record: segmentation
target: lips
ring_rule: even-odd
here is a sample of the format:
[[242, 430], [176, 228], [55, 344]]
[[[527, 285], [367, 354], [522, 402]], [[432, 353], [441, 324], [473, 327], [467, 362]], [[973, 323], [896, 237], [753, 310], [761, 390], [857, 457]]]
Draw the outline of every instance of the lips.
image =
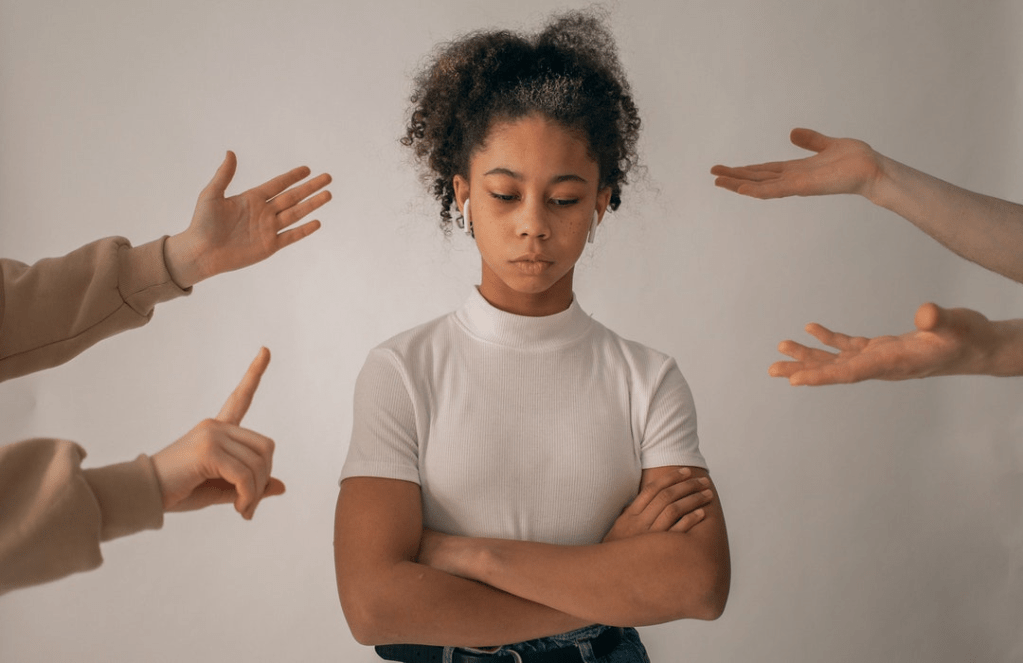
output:
[[554, 264], [554, 260], [543, 254], [531, 254], [522, 255], [516, 258], [511, 261], [513, 265], [524, 273], [533, 275], [541, 273]]

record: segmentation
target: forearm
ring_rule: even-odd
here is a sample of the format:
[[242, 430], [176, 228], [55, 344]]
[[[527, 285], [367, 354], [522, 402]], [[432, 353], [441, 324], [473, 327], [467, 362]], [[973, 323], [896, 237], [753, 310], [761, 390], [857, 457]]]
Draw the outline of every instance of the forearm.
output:
[[450, 537], [443, 543], [450, 547], [444, 559], [451, 562], [453, 572], [567, 613], [578, 615], [590, 622], [626, 626], [656, 624], [683, 618], [713, 619], [721, 614], [727, 597], [730, 573], [727, 544], [719, 539], [710, 546], [687, 533], [661, 532], [590, 546], [562, 546], [520, 541]]
[[35, 439], [0, 447], [0, 594], [16, 588], [42, 583], [99, 566], [102, 561], [100, 542], [163, 525], [159, 488], [151, 463], [144, 455], [132, 462], [86, 470], [79, 467], [85, 452], [75, 444], [64, 440]]
[[151, 318], [155, 305], [186, 293], [172, 281], [165, 265], [162, 239], [132, 248], [125, 239], [115, 237], [93, 242], [63, 257], [44, 259], [31, 266], [11, 260], [0, 260], [0, 381], [64, 363], [95, 343], [119, 332], [144, 325]]
[[592, 623], [469, 580], [417, 563], [422, 533], [420, 490], [417, 484], [405, 481], [367, 477], [354, 477], [343, 480], [338, 499], [335, 526], [335, 565], [340, 602], [354, 637], [363, 644], [429, 644], [449, 646], [485, 646], [506, 644], [569, 631]]
[[982, 266], [1019, 282], [1023, 282], [1023, 205], [968, 191], [880, 155], [880, 175], [865, 196], [873, 202], [902, 216], [955, 253]]
[[481, 584], [409, 561], [401, 562], [350, 575], [344, 583], [339, 579], [339, 590], [343, 610], [355, 638], [366, 645], [405, 643], [476, 647], [495, 646], [567, 632], [594, 623]]

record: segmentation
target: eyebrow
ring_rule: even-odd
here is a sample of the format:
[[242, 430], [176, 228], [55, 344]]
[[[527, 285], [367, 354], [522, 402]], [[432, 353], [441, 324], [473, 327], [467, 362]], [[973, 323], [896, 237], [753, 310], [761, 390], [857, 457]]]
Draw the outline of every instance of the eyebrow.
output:
[[[492, 175], [504, 175], [520, 181], [524, 179], [521, 174], [504, 167], [497, 167], [484, 173], [484, 177]], [[576, 174], [571, 173], [554, 176], [551, 180], [550, 184], [555, 184], [568, 181], [587, 183], [586, 179]]]

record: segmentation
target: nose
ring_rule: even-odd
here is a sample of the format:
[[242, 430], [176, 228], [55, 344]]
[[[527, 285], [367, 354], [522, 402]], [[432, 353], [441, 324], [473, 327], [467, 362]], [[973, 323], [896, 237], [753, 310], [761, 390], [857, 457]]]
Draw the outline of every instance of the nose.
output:
[[518, 236], [523, 238], [534, 237], [538, 239], [545, 239], [549, 238], [551, 232], [551, 228], [548, 217], [548, 211], [542, 203], [540, 204], [528, 204], [522, 206], [516, 220], [516, 229]]

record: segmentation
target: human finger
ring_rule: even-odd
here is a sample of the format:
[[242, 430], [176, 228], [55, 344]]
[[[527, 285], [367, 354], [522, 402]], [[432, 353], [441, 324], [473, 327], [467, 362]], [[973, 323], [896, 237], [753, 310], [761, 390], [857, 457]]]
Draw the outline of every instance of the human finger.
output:
[[817, 323], [810, 323], [806, 325], [805, 330], [824, 344], [842, 351], [855, 350], [861, 349], [870, 341], [865, 337], [853, 337], [843, 333], [833, 331], [826, 327]]
[[327, 203], [332, 199], [332, 195], [330, 191], [321, 191], [321, 192], [292, 206], [277, 213], [277, 226], [276, 230], [281, 230], [292, 225], [303, 217]]
[[301, 184], [300, 185], [282, 192], [272, 198], [269, 202], [272, 208], [279, 213], [294, 206], [310, 196], [317, 191], [330, 184], [332, 180], [331, 176], [325, 172]]
[[[234, 453], [229, 451], [226, 444], [221, 443], [214, 447], [207, 463], [208, 472], [213, 476], [202, 485], [217, 489], [222, 500], [216, 501], [228, 501], [232, 496], [235, 509], [244, 517], [265, 486], [259, 482], [251, 467]], [[224, 483], [229, 484], [231, 488], [227, 488]]]
[[768, 162], [770, 163], [754, 164], [736, 167], [730, 167], [722, 165], [717, 165], [711, 168], [711, 174], [735, 179], [753, 181], [761, 181], [777, 177], [785, 168], [786, 162]]
[[796, 195], [803, 195], [805, 189], [801, 186], [802, 182], [796, 179], [777, 178], [773, 180], [760, 182], [743, 182], [734, 190], [738, 194], [763, 200], [781, 198]]
[[711, 501], [714, 492], [709, 488], [709, 480], [705, 483], [701, 483], [702, 490], [686, 495], [667, 504], [660, 510], [650, 527], [651, 531], [667, 531], [683, 517]]
[[836, 354], [819, 348], [813, 348], [791, 340], [785, 340], [778, 344], [778, 351], [794, 359], [799, 362], [825, 362], [834, 360], [837, 356]]
[[645, 520], [651, 525], [661, 514], [672, 505], [692, 495], [698, 495], [700, 491], [710, 486], [710, 480], [705, 477], [693, 477], [666, 487], [660, 490], [643, 510], [643, 514], [647, 516]]
[[746, 181], [722, 176], [720, 176], [714, 179], [714, 185], [720, 188], [723, 188], [738, 193], [738, 188]]
[[279, 233], [276, 240], [276, 250], [282, 249], [310, 235], [321, 227], [321, 222], [315, 219], [295, 228]]
[[259, 194], [262, 199], [268, 201], [298, 182], [309, 176], [311, 170], [306, 166], [300, 166], [275, 177], [260, 185], [251, 189]]
[[254, 469], [258, 469], [258, 474], [265, 475], [263, 485], [267, 482], [272, 469], [275, 446], [273, 439], [250, 429], [226, 423], [225, 431], [231, 441], [243, 447], [254, 456], [246, 454], [245, 457]]
[[260, 501], [271, 484], [273, 441], [248, 429], [234, 428], [228, 431], [230, 437], [222, 443], [221, 449], [241, 465], [232, 464], [233, 475], [223, 477], [234, 483], [231, 477], [240, 478], [242, 484], [237, 484], [238, 497], [235, 502], [235, 509], [247, 519], [251, 519]]
[[949, 316], [948, 311], [933, 303], [928, 302], [921, 305], [917, 310], [914, 317], [915, 326], [921, 331], [933, 331], [939, 327], [947, 325]]
[[237, 164], [237, 158], [233, 151], [228, 150], [224, 159], [212, 178], [200, 195], [200, 198], [206, 198], [210, 197], [223, 198], [226, 190], [235, 175]]
[[658, 476], [643, 486], [637, 496], [626, 509], [626, 510], [636, 514], [642, 513], [656, 496], [663, 490], [670, 486], [687, 480], [692, 474], [691, 468], [683, 467], [676, 473], [668, 473]]
[[843, 364], [829, 364], [801, 370], [794, 373], [789, 377], [790, 385], [795, 386], [820, 386], [840, 384], [849, 384], [862, 381], [871, 377], [863, 373], [862, 368], [858, 368], [854, 362]]
[[813, 130], [805, 128], [794, 128], [790, 133], [790, 141], [795, 145], [804, 149], [819, 152], [825, 149], [833, 142], [834, 138], [825, 135]]
[[255, 392], [270, 361], [270, 352], [266, 347], [261, 347], [256, 357], [252, 362], [238, 385], [229, 396], [216, 418], [217, 420], [238, 425], [250, 406]]
[[803, 369], [804, 365], [802, 362], [788, 361], [776, 361], [769, 366], [768, 371], [769, 376], [776, 377], [788, 378], [796, 372]]
[[687, 514], [678, 520], [674, 525], [670, 527], [669, 531], [683, 533], [688, 531], [705, 518], [705, 510], [701, 508]]

